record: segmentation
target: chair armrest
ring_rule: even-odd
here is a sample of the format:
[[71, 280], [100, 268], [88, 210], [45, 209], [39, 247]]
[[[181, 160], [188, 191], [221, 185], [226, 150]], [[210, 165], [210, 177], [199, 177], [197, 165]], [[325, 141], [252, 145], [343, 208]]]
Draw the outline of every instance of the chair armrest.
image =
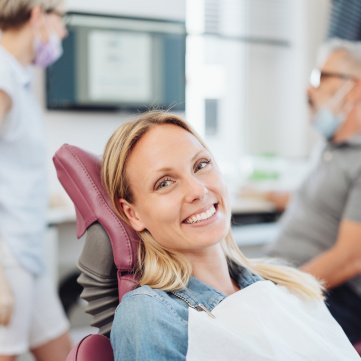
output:
[[74, 346], [69, 354], [66, 359], [66, 361], [114, 361], [114, 358], [112, 348], [109, 339], [103, 336], [96, 334], [92, 334], [94, 335], [89, 335], [83, 338], [79, 343]]

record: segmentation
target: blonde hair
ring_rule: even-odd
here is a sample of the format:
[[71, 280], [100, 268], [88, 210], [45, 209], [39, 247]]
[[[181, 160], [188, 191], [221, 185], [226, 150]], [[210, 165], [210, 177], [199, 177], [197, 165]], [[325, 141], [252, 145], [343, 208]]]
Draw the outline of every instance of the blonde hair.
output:
[[[164, 124], [172, 124], [182, 128], [197, 138], [205, 148], [207, 148], [203, 141], [188, 124], [176, 115], [157, 111], [144, 113], [138, 118], [124, 124], [115, 131], [106, 145], [103, 158], [102, 169], [102, 180], [117, 213], [122, 220], [129, 224], [127, 217], [120, 206], [119, 199], [124, 199], [130, 203], [134, 202], [134, 195], [128, 182], [126, 172], [127, 160], [133, 149], [142, 136], [149, 131], [152, 127]], [[161, 247], [148, 231], [137, 232], [141, 240], [138, 255], [138, 270], [140, 277], [140, 284], [167, 291], [172, 291], [183, 288], [187, 285], [192, 273], [191, 265], [181, 254]], [[272, 281], [308, 298], [323, 299], [321, 286], [312, 276], [287, 266], [272, 264], [264, 261], [247, 259], [238, 247], [230, 231], [225, 239], [221, 241], [221, 245], [228, 262], [245, 267], [255, 274]]]
[[25, 24], [30, 18], [32, 9], [36, 6], [40, 6], [44, 8], [45, 11], [50, 11], [55, 9], [64, 2], [61, 0], [0, 0], [0, 29], [3, 31], [10, 29], [18, 28]]

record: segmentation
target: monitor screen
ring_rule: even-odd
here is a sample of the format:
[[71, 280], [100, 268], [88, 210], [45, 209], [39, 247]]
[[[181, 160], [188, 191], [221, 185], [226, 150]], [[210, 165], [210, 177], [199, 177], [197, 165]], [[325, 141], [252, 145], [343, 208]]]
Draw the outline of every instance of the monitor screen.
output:
[[88, 14], [76, 13], [68, 13], [68, 37], [63, 40], [64, 54], [56, 63], [47, 69], [46, 74], [47, 97], [46, 101], [48, 109], [58, 109], [141, 110], [153, 108], [171, 108], [175, 110], [185, 110], [185, 67], [186, 35], [184, 22]]

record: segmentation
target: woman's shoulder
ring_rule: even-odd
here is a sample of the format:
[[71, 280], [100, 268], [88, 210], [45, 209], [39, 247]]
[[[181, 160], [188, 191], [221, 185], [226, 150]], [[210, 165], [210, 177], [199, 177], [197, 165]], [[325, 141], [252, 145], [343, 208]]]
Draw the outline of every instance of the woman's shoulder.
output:
[[156, 305], [165, 301], [168, 297], [166, 292], [162, 290], [154, 289], [146, 285], [137, 288], [125, 294], [121, 302], [117, 308], [133, 306], [136, 307], [143, 306], [148, 304], [152, 304]]
[[148, 286], [141, 286], [127, 293], [118, 306], [115, 313], [115, 319], [119, 318], [123, 324], [128, 321], [133, 322], [133, 315], [136, 314], [140, 317], [151, 322], [157, 322], [160, 318], [164, 318], [164, 314], [168, 314], [165, 316], [173, 321], [171, 322], [185, 322], [183, 313], [186, 308], [182, 305], [170, 294], [162, 290], [154, 289]]
[[[115, 360], [133, 360], [156, 359], [161, 361], [170, 359], [179, 360], [183, 360], [187, 349], [187, 325], [188, 313], [187, 308], [175, 300], [170, 293], [160, 290], [156, 290], [146, 286], [142, 286], [126, 294], [116, 309], [111, 332], [111, 341], [115, 356]], [[159, 344], [163, 344], [161, 356], [159, 349]], [[179, 354], [179, 358], [174, 356]]]
[[128, 298], [130, 297], [139, 296], [143, 296], [158, 297], [158, 296], [166, 293], [165, 291], [157, 289], [151, 288], [151, 287], [147, 285], [143, 285], [134, 289], [131, 291], [127, 292], [123, 298], [123, 300]]

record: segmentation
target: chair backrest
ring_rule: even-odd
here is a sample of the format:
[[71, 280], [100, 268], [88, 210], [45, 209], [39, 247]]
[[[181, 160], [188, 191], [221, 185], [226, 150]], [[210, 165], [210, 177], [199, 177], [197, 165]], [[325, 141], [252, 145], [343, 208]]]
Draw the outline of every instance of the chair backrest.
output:
[[[109, 334], [115, 308], [121, 300], [123, 295], [137, 286], [138, 282], [134, 275], [139, 239], [136, 233], [128, 225], [121, 221], [114, 211], [109, 198], [102, 185], [100, 173], [100, 158], [75, 146], [64, 144], [55, 154], [53, 159], [59, 180], [73, 202], [76, 210], [76, 231], [78, 239], [86, 233], [86, 239], [78, 265], [82, 274], [77, 281], [85, 287], [81, 297], [88, 301], [87, 312], [92, 314], [95, 321], [91, 324], [99, 328], [101, 334]], [[113, 355], [109, 339], [101, 335], [89, 335], [81, 340], [72, 350], [65, 361], [113, 361]]]

